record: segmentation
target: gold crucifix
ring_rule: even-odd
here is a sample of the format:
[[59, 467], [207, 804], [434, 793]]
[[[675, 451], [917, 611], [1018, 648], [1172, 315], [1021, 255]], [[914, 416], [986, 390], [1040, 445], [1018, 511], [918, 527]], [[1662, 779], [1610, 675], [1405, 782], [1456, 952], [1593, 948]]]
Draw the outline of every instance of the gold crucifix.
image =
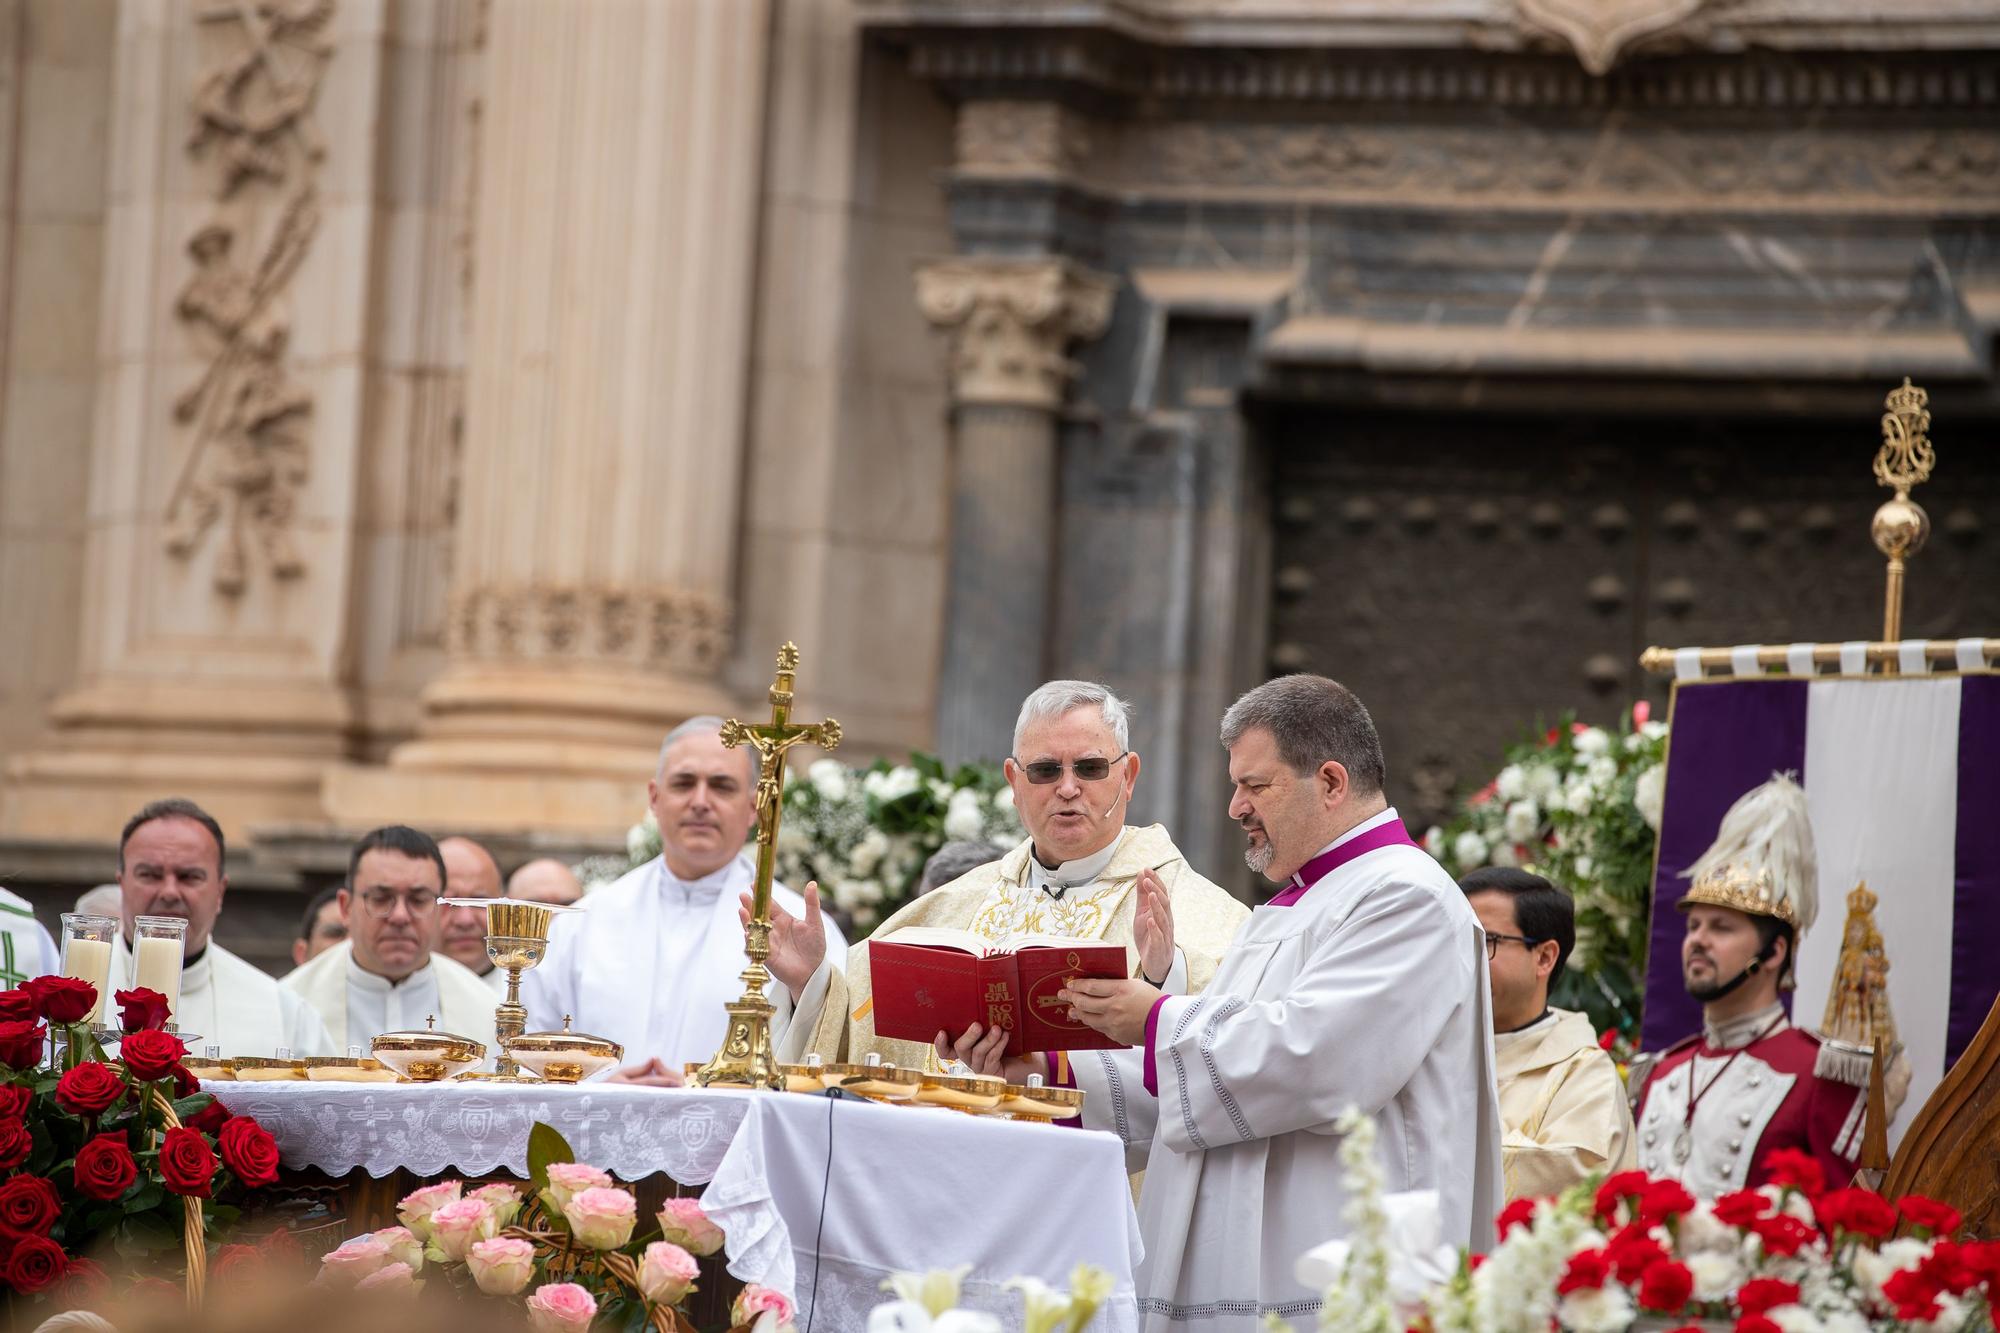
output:
[[746, 953], [750, 963], [741, 976], [746, 988], [741, 998], [726, 1005], [729, 1021], [724, 1045], [706, 1065], [688, 1070], [696, 1086], [727, 1085], [782, 1089], [785, 1084], [776, 1064], [770, 1029], [774, 1009], [764, 994], [769, 978], [770, 897], [774, 874], [786, 752], [804, 742], [832, 752], [841, 741], [841, 725], [833, 718], [816, 724], [795, 724], [790, 721], [794, 681], [799, 659], [797, 647], [789, 641], [780, 649], [775, 680], [768, 694], [772, 712], [769, 723], [752, 725], [733, 718], [724, 723], [720, 737], [725, 746], [749, 745], [757, 751], [760, 761], [756, 794], [758, 848], [751, 920], [746, 928]]

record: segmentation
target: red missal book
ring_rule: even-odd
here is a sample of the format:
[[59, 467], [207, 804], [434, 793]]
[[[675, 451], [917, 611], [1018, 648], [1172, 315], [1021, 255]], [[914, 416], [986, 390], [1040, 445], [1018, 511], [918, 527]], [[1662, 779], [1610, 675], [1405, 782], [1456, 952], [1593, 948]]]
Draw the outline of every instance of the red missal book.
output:
[[1008, 1029], [1007, 1056], [1018, 1056], [1037, 1051], [1117, 1049], [1120, 1043], [1065, 1015], [1068, 1008], [1055, 997], [1071, 977], [1122, 979], [1129, 975], [1126, 950], [1122, 946], [1045, 936], [1013, 936], [994, 944], [957, 929], [908, 927], [869, 942], [875, 1032], [878, 1036], [931, 1043], [941, 1030], [956, 1036], [975, 1023]]

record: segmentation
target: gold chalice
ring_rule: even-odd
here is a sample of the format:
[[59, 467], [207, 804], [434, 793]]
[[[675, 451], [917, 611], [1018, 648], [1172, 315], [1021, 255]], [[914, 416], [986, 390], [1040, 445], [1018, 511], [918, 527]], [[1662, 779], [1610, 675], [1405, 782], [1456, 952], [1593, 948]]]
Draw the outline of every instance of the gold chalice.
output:
[[487, 919], [486, 946], [490, 959], [508, 975], [505, 997], [495, 1010], [495, 1026], [498, 1048], [493, 1075], [463, 1074], [462, 1079], [478, 1078], [506, 1082], [540, 1082], [545, 1080], [521, 1067], [508, 1048], [526, 1032], [526, 1012], [519, 995], [522, 973], [538, 965], [546, 957], [550, 925], [555, 914], [581, 910], [577, 908], [497, 898], [440, 898], [441, 906], [484, 908]]

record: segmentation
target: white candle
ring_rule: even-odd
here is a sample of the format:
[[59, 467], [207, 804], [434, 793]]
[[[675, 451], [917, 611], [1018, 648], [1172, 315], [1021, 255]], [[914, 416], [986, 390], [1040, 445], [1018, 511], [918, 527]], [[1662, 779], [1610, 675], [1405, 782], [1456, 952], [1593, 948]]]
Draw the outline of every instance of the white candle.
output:
[[96, 988], [97, 998], [95, 1006], [85, 1021], [95, 1025], [99, 1023], [109, 997], [112, 948], [108, 941], [71, 936], [67, 941], [63, 964], [65, 976], [86, 981]]
[[159, 992], [167, 998], [170, 1016], [178, 1009], [183, 958], [183, 945], [180, 939], [142, 936], [135, 941], [133, 985]]

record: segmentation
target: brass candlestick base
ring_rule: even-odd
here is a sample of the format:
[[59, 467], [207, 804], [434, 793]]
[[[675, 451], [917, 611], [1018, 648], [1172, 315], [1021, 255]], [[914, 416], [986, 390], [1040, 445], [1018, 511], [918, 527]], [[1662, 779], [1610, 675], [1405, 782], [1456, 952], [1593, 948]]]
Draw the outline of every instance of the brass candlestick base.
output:
[[769, 724], [748, 725], [734, 718], [724, 723], [720, 736], [725, 746], [750, 745], [761, 758], [756, 792], [758, 848], [751, 919], [746, 928], [746, 952], [750, 965], [740, 974], [746, 988], [742, 998], [725, 1005], [729, 1024], [722, 1048], [706, 1065], [690, 1072], [690, 1083], [700, 1087], [724, 1085], [783, 1090], [786, 1080], [774, 1057], [771, 1026], [774, 1009], [763, 993], [769, 981], [770, 898], [781, 809], [785, 755], [792, 746], [806, 742], [831, 752], [841, 741], [840, 723], [831, 719], [819, 724], [791, 724], [794, 678], [800, 655], [795, 645], [787, 642], [779, 652], [776, 676], [768, 695], [773, 710]]
[[769, 923], [754, 919], [746, 929], [746, 951], [751, 961], [740, 976], [746, 987], [743, 996], [725, 1005], [729, 1024], [723, 1045], [709, 1062], [693, 1072], [690, 1081], [696, 1086], [740, 1086], [783, 1090], [786, 1082], [775, 1057], [771, 1031], [774, 1007], [763, 994], [770, 975], [767, 968]]

